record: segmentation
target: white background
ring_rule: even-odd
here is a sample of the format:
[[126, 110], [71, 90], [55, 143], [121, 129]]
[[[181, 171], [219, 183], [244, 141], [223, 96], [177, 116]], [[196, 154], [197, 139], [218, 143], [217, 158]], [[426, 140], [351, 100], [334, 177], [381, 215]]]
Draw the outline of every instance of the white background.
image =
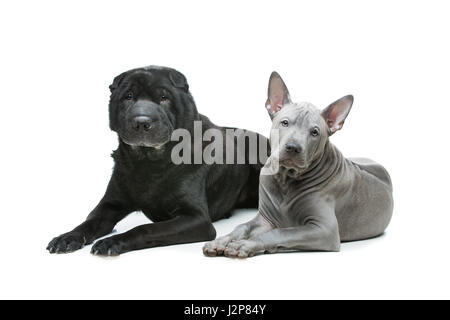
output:
[[[1, 166], [0, 298], [221, 298], [225, 299], [374, 298], [450, 298], [449, 251], [450, 238], [448, 129], [450, 120], [449, 85], [450, 74], [449, 7], [447, 1], [276, 1], [160, 1], [26, 1], [2, 2], [0, 9]], [[175, 67], [186, 75], [199, 110], [218, 124], [247, 128], [267, 135], [271, 124], [264, 108], [269, 73], [275, 69], [283, 76], [294, 101], [310, 101], [320, 108], [349, 93], [355, 95], [355, 103], [343, 129], [331, 138], [346, 156], [366, 156], [381, 163], [390, 171], [394, 185], [395, 210], [392, 222], [384, 236], [378, 239], [343, 245], [341, 253], [299, 253], [264, 255], [245, 260], [204, 257], [201, 252], [202, 243], [165, 247], [127, 253], [117, 258], [102, 258], [89, 254], [90, 246], [72, 254], [50, 255], [44, 248], [54, 236], [70, 230], [82, 221], [103, 195], [113, 164], [110, 154], [117, 144], [117, 137], [109, 130], [107, 108], [110, 84], [114, 76], [128, 69], [151, 64]], [[215, 223], [219, 236], [255, 216], [256, 210], [238, 212], [232, 218]], [[147, 220], [136, 212], [116, 227], [119, 233]]]

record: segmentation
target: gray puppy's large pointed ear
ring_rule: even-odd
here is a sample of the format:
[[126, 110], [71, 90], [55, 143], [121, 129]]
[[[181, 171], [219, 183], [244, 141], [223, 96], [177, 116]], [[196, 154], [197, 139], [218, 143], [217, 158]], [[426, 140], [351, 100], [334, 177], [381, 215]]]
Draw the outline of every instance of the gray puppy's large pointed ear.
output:
[[266, 108], [271, 118], [273, 118], [277, 112], [281, 110], [286, 104], [290, 104], [291, 102], [290, 96], [287, 88], [284, 82], [281, 77], [278, 73], [274, 71], [271, 75], [269, 80], [268, 93], [268, 98], [266, 102]]
[[330, 136], [335, 132], [341, 129], [351, 109], [354, 99], [352, 95], [347, 95], [331, 104], [326, 108], [322, 111], [321, 115], [325, 120], [328, 127], [328, 132]]

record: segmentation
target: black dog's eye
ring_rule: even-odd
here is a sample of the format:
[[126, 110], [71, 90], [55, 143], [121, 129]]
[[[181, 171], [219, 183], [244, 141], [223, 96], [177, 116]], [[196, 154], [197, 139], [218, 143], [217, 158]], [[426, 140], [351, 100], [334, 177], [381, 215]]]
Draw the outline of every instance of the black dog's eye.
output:
[[289, 124], [288, 120], [282, 120], [281, 123], [282, 126], [287, 127]]
[[126, 94], [126, 99], [128, 100], [132, 100], [133, 98], [133, 94], [131, 91]]
[[315, 137], [319, 135], [319, 133], [320, 133], [318, 128], [313, 128], [311, 131], [311, 135]]

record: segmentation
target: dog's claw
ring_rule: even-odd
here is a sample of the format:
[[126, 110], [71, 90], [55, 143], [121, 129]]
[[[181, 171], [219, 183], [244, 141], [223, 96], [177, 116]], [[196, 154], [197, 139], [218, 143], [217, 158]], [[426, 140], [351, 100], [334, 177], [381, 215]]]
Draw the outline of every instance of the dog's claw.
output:
[[216, 250], [205, 248], [203, 248], [203, 251], [204, 255], [209, 257], [213, 257], [218, 255], [218, 252]]

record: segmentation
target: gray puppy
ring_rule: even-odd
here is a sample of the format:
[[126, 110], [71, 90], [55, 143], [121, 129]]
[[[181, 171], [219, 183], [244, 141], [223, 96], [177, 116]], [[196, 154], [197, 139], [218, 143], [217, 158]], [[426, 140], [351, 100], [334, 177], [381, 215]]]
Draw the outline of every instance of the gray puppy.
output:
[[[270, 253], [299, 250], [306, 251], [339, 251], [341, 241], [351, 241], [371, 238], [382, 234], [390, 222], [393, 210], [392, 184], [388, 172], [379, 164], [369, 159], [361, 158], [345, 158], [329, 141], [329, 136], [341, 129], [353, 103], [353, 97], [349, 95], [337, 100], [322, 111], [308, 103], [293, 103], [290, 98], [288, 89], [279, 75], [273, 71], [269, 81], [268, 98], [266, 105], [272, 120], [272, 128], [271, 141], [272, 153], [266, 164], [269, 168], [279, 164], [279, 170], [273, 175], [260, 175], [259, 198], [259, 211], [257, 216], [249, 222], [238, 226], [232, 233], [205, 244], [203, 251], [206, 256], [222, 255], [243, 258], [262, 252]], [[278, 144], [274, 139], [274, 132], [278, 133]]]

